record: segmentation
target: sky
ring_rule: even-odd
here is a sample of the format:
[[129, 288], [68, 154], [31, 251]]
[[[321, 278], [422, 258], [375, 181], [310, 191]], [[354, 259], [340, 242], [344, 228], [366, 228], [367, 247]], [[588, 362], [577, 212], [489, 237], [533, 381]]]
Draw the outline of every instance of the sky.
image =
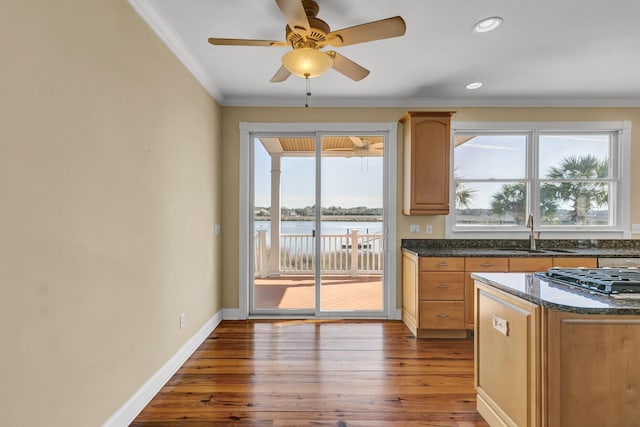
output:
[[[382, 208], [383, 202], [383, 157], [353, 157], [349, 158], [335, 157], [323, 157], [322, 162], [322, 207], [334, 206], [346, 208], [363, 206], [371, 208]], [[315, 159], [311, 157], [283, 157], [281, 161], [281, 206], [289, 208], [300, 208], [315, 205]], [[270, 207], [271, 163], [271, 158], [260, 142], [256, 141], [255, 146], [254, 179], [255, 199], [254, 203], [256, 207]]]
[[[516, 180], [526, 178], [526, 135], [495, 135], [477, 136], [454, 149], [454, 175], [462, 179], [511, 179]], [[566, 156], [575, 155], [595, 154], [602, 159], [609, 159], [610, 144], [608, 135], [573, 134], [575, 135], [541, 135], [539, 147], [539, 177], [544, 179], [549, 168], [558, 165]], [[471, 208], [490, 208], [491, 195], [500, 190], [504, 182], [495, 183], [468, 183], [466, 187], [476, 189], [472, 202]]]

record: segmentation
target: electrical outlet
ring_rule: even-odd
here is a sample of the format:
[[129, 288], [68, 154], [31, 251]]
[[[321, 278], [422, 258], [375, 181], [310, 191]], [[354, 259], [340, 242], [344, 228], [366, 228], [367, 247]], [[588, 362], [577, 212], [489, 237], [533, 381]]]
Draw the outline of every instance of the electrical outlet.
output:
[[426, 230], [425, 228], [426, 234], [432, 234], [433, 232], [432, 225], [426, 225]]
[[181, 313], [179, 317], [179, 329], [183, 329], [185, 325], [185, 313]]
[[409, 232], [412, 233], [419, 233], [420, 231], [420, 226], [416, 224], [411, 224], [409, 227]]
[[215, 236], [219, 236], [221, 232], [221, 225], [219, 224], [215, 224], [214, 227], [214, 234]]
[[632, 224], [631, 229], [631, 233], [636, 234], [640, 234], [640, 224]]

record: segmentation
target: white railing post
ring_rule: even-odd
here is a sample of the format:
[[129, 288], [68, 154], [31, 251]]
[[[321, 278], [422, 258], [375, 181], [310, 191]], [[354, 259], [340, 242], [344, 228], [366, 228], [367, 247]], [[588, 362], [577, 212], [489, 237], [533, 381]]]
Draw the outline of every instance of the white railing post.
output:
[[271, 163], [271, 194], [270, 223], [271, 243], [270, 248], [269, 273], [272, 277], [280, 275], [280, 271], [281, 263], [280, 259], [281, 255], [280, 239], [281, 235], [281, 162], [281, 154], [272, 154]]
[[259, 230], [257, 234], [257, 240], [258, 260], [258, 265], [255, 274], [260, 277], [263, 278], [268, 276], [268, 257], [266, 239], [266, 230]]
[[358, 230], [354, 229], [350, 234], [351, 242], [351, 276], [354, 277], [358, 275]]

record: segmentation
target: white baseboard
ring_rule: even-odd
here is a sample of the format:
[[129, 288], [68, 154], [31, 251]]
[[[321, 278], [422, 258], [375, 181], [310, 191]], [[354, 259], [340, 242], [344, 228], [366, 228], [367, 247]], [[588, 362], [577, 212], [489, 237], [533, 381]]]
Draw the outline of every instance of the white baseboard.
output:
[[246, 320], [247, 318], [241, 311], [240, 309], [227, 309], [223, 308], [222, 311], [222, 318], [225, 320]]
[[119, 409], [103, 424], [103, 427], [119, 427], [128, 426], [175, 373], [211, 333], [223, 319], [222, 309], [216, 313], [212, 318], [207, 321], [203, 327], [180, 348], [152, 377], [148, 379], [140, 389]]

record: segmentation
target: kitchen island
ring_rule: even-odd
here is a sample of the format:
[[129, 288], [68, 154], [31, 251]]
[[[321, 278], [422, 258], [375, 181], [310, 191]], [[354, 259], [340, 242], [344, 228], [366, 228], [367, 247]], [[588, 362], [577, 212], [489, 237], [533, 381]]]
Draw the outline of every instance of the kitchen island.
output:
[[547, 426], [552, 427], [595, 426], [637, 427], [640, 423], [640, 299], [611, 297], [557, 283], [541, 275], [518, 273], [471, 273], [475, 283], [475, 382], [478, 410], [491, 426]]

